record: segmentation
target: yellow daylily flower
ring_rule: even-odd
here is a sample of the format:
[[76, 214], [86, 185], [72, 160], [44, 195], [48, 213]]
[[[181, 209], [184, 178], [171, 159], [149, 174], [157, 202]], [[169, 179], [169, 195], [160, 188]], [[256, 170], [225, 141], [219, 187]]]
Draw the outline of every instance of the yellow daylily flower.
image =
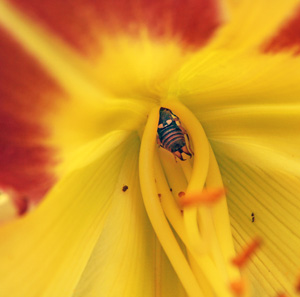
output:
[[[0, 19], [1, 77], [0, 88], [1, 154], [0, 183], [3, 193], [0, 202], [0, 219], [4, 221], [15, 209], [20, 217], [0, 225], [0, 296], [25, 297], [110, 297], [168, 296], [213, 297], [253, 296], [257, 297], [296, 296], [299, 290], [300, 246], [299, 195], [300, 95], [299, 74], [299, 1], [248, 1], [221, 1], [205, 0], [181, 2], [159, 1], [65, 1], [31, 1], [12, 0], [0, 2]], [[157, 132], [161, 107], [170, 110], [169, 118], [184, 138], [192, 159], [180, 149], [162, 144], [167, 149], [157, 148]], [[171, 150], [180, 154], [189, 160], [182, 161], [172, 155]]]

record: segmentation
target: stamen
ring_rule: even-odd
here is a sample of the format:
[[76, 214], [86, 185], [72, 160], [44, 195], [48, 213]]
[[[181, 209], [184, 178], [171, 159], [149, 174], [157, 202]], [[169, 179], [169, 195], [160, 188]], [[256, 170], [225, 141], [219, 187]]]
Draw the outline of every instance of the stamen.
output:
[[[194, 165], [193, 169], [188, 161], [182, 162], [180, 164], [183, 172], [188, 183], [188, 187], [186, 193], [193, 191], [200, 191], [203, 189], [207, 175], [209, 163], [209, 147], [207, 138], [203, 129], [197, 118], [185, 107], [178, 103], [172, 103], [171, 109], [180, 119], [189, 132], [193, 131], [195, 133], [189, 133], [194, 146]], [[188, 239], [194, 251], [197, 251], [198, 247], [202, 245], [202, 236], [200, 236], [198, 221], [198, 212], [196, 208], [189, 208], [184, 211], [183, 219]]]
[[177, 205], [170, 191], [168, 191], [169, 187], [157, 156], [155, 153], [154, 165], [155, 175], [157, 178], [157, 188], [159, 192], [163, 195], [163, 199], [160, 201], [163, 209], [169, 221], [183, 242], [187, 244], [186, 234], [184, 229], [182, 216], [180, 210]]
[[194, 272], [199, 283], [204, 293], [204, 296], [207, 297], [215, 297], [214, 290], [213, 290], [211, 285], [206, 280], [206, 276], [205, 274], [199, 266], [199, 265], [190, 252], [188, 252], [188, 257], [191, 267]]
[[247, 263], [250, 258], [254, 253], [260, 246], [262, 242], [263, 241], [259, 238], [255, 238], [242, 252], [233, 259], [232, 258], [232, 263], [236, 266], [242, 268]]
[[[228, 209], [227, 203], [227, 199], [221, 199], [219, 202], [214, 204], [211, 209], [212, 219], [215, 227], [216, 233], [217, 238], [220, 245], [221, 252], [223, 255], [229, 278], [232, 279], [236, 279], [240, 278], [240, 272], [235, 266], [231, 265], [231, 260], [235, 255], [235, 251], [232, 238], [231, 228]], [[224, 188], [223, 182], [216, 158], [210, 145], [209, 164], [209, 168], [206, 183], [207, 188]]]
[[[196, 253], [186, 235], [186, 231], [182, 218], [180, 214], [180, 210], [176, 204], [169, 189], [169, 185], [166, 183], [166, 179], [164, 175], [157, 159], [155, 159], [155, 175], [157, 178], [157, 185], [159, 190], [162, 194], [163, 198], [161, 202], [165, 213], [168, 219], [186, 246], [189, 255], [189, 259], [193, 259], [191, 265], [191, 267], [197, 279], [201, 281], [201, 287], [205, 293], [204, 297], [208, 297], [207, 292], [207, 286], [209, 286], [218, 294], [215, 296], [226, 297], [231, 296], [227, 290], [226, 291], [225, 285], [220, 277], [216, 268], [214, 264], [208, 255], [203, 252], [207, 252], [204, 246], [202, 239]], [[169, 168], [163, 168], [168, 172]], [[163, 162], [166, 160], [162, 160]], [[199, 254], [199, 250], [201, 251]]]
[[[226, 272], [223, 267], [229, 265], [229, 261], [223, 261], [224, 257], [220, 251], [219, 245], [214, 225], [212, 214], [208, 208], [199, 207], [199, 213], [196, 207], [190, 208], [184, 210], [184, 218], [185, 226], [189, 241], [194, 249], [203, 238], [212, 249], [211, 253], [214, 255], [215, 264], [209, 256], [206, 257], [198, 255], [194, 255], [196, 261], [204, 273], [218, 296], [224, 297], [230, 295], [229, 291], [225, 287], [225, 282], [228, 278], [225, 276]], [[207, 180], [211, 165], [207, 163], [210, 161], [210, 149], [207, 138], [203, 129], [197, 118], [185, 107], [179, 103], [172, 102], [169, 106], [180, 119], [187, 130], [194, 146], [194, 165], [192, 169], [188, 161], [180, 163], [187, 180], [189, 184], [186, 193], [197, 191], [202, 191], [204, 183], [207, 185], [217, 177], [217, 185], [213, 188], [223, 188], [222, 180], [220, 174], [214, 168], [218, 168], [217, 163], [213, 164], [213, 170], [210, 174], [210, 181]], [[234, 256], [234, 252], [226, 201], [221, 205], [225, 204], [224, 211], [218, 220], [224, 220], [223, 224], [227, 229], [225, 233], [226, 238], [222, 237], [222, 240], [229, 242], [224, 245], [232, 247], [229, 254]], [[198, 212], [200, 215], [202, 228], [201, 235], [198, 225]], [[238, 278], [239, 276], [238, 272], [231, 274]], [[217, 273], [212, 272], [217, 268]], [[229, 266], [227, 270], [232, 270]], [[213, 265], [214, 269], [210, 266]]]
[[210, 205], [220, 200], [220, 198], [224, 197], [225, 191], [225, 189], [221, 188], [223, 189], [218, 189], [214, 190], [210, 189], [206, 189], [200, 192], [195, 192], [191, 193], [190, 191], [187, 195], [178, 196], [182, 198], [178, 201], [182, 207], [191, 206], [206, 205]]
[[[213, 152], [209, 144], [204, 131], [198, 120], [188, 109], [177, 102], [173, 102], [168, 106], [178, 116], [188, 132], [194, 147], [194, 163], [193, 172], [189, 184], [187, 193], [201, 190], [202, 180], [204, 179], [207, 188], [224, 188], [218, 165]], [[239, 271], [231, 265], [230, 260], [235, 254], [226, 199], [222, 199], [214, 205], [212, 209], [208, 209], [204, 207], [199, 208], [201, 230], [205, 241], [209, 242], [214, 251], [214, 259], [218, 267], [222, 271], [222, 276], [224, 280], [229, 278], [238, 279], [240, 276]], [[194, 230], [196, 229], [194, 222], [196, 208], [189, 208], [184, 210], [184, 218], [189, 240], [196, 241], [197, 237]], [[187, 167], [189, 163], [185, 163], [182, 167]], [[205, 171], [208, 164], [208, 172]], [[228, 272], [228, 276], [224, 275]], [[221, 258], [223, 263], [220, 262]]]

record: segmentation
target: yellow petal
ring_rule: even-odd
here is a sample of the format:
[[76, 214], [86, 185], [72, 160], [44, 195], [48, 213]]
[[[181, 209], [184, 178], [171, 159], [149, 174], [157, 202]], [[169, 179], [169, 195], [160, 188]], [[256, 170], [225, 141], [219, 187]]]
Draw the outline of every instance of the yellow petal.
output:
[[258, 166], [267, 170], [275, 169], [288, 172], [295, 175], [300, 176], [298, 163], [300, 158], [299, 149], [300, 141], [299, 137], [300, 129], [300, 104], [274, 104], [272, 105], [247, 105], [243, 107], [234, 107], [211, 111], [206, 114], [198, 114], [198, 118], [202, 118], [202, 122], [211, 141], [215, 150], [218, 154], [225, 155], [237, 161]]
[[[95, 60], [91, 63], [88, 59], [81, 56], [44, 28], [27, 17], [8, 3], [1, 1], [0, 6], [0, 23], [17, 42], [31, 55], [33, 60], [37, 61], [43, 68], [43, 70], [53, 78], [57, 84], [64, 92], [60, 99], [56, 98], [55, 112], [51, 111], [42, 118], [51, 133], [51, 139], [47, 140], [48, 144], [60, 149], [60, 159], [63, 160], [81, 145], [115, 129], [122, 129], [135, 130], [146, 117], [146, 111], [147, 106], [143, 106], [138, 100], [132, 100], [132, 97], [122, 97], [122, 100], [116, 100], [116, 96], [104, 89], [104, 83], [99, 82], [99, 73], [95, 69]], [[110, 70], [101, 69], [107, 74]]]
[[281, 54], [270, 56], [254, 53], [242, 54], [238, 54], [233, 51], [220, 50], [207, 53], [199, 53], [189, 60], [173, 78], [172, 92], [176, 94], [184, 103], [189, 105], [193, 110], [197, 107], [199, 112], [206, 113], [216, 109], [227, 107], [238, 106], [242, 104], [270, 104], [299, 102], [297, 94], [300, 94], [300, 87], [298, 81], [300, 73], [300, 59], [286, 54]]
[[50, 192], [40, 207], [23, 218], [0, 227], [0, 253], [1, 257], [0, 276], [0, 295], [17, 297], [48, 296], [72, 296], [78, 281], [103, 228], [108, 213], [111, 207], [111, 198], [114, 193], [115, 188], [126, 152], [132, 145], [136, 144], [136, 137], [131, 138], [127, 141], [119, 143], [120, 133], [116, 133], [102, 141], [103, 154], [99, 154], [97, 160], [80, 168], [64, 177]]
[[79, 100], [104, 100], [103, 94], [97, 85], [90, 80], [84, 68], [83, 61], [71, 50], [64, 44], [44, 29], [39, 26], [11, 5], [2, 0], [0, 3], [0, 23], [26, 50], [35, 57], [53, 78], [59, 81], [59, 82], [66, 92], [70, 94]]
[[138, 127], [142, 125], [146, 118], [146, 107], [139, 102], [132, 100], [115, 100], [109, 103], [97, 105], [66, 103], [60, 114], [53, 119], [52, 133], [53, 132], [51, 141], [55, 144], [59, 144], [61, 148], [60, 155], [62, 160], [64, 161], [58, 169], [59, 175], [63, 172], [72, 170], [77, 166], [83, 166], [81, 164], [92, 162], [102, 150], [102, 140], [101, 136], [108, 134], [112, 131], [121, 129], [129, 131], [135, 131]]
[[296, 296], [295, 287], [300, 265], [300, 239], [299, 230], [300, 226], [299, 213], [300, 209], [299, 194], [300, 180], [291, 174], [284, 174], [279, 172], [280, 168], [266, 171], [260, 169], [254, 164], [247, 166], [225, 157], [219, 156], [219, 161], [225, 184], [229, 193], [228, 198], [229, 210], [232, 218], [233, 234], [236, 241], [236, 249], [238, 250], [253, 238], [258, 235], [263, 239], [263, 244], [257, 254], [253, 259], [247, 270], [248, 270], [253, 292], [252, 296], [275, 296], [279, 293], [285, 293], [289, 296]]
[[182, 85], [178, 87], [183, 90], [179, 97], [196, 113], [198, 118], [203, 125], [208, 136], [212, 143], [214, 150], [237, 160], [267, 168], [274, 167], [299, 175], [299, 167], [296, 162], [299, 158], [299, 131], [300, 127], [299, 104], [300, 87], [298, 82], [300, 59], [281, 55], [264, 57], [260, 55], [242, 56], [229, 58], [230, 54], [221, 52], [211, 54], [201, 65], [200, 61], [187, 64], [181, 73]]
[[187, 53], [182, 51], [181, 45], [172, 40], [165, 42], [159, 42], [151, 39], [145, 31], [137, 38], [122, 35], [102, 37], [102, 48], [101, 55], [97, 56], [96, 60], [93, 65], [93, 72], [98, 81], [118, 96], [124, 96], [132, 98], [138, 98], [144, 101], [144, 104], [157, 103], [162, 97], [166, 97], [168, 92], [168, 81], [170, 76], [179, 68]]
[[79, 55], [76, 51], [31, 19], [6, 2], [0, 1], [0, 23], [30, 54], [36, 58], [45, 69], [62, 87], [75, 103], [101, 104], [115, 97], [130, 98], [138, 98], [151, 103], [158, 102], [160, 96], [167, 92], [167, 86], [162, 86], [162, 82], [168, 79], [171, 74], [178, 68], [184, 57], [181, 45], [175, 40], [170, 39], [166, 42], [152, 40], [147, 31], [141, 29], [140, 37], [132, 37], [123, 33], [111, 36], [103, 33], [99, 36], [99, 48], [93, 49], [94, 53], [84, 57]]
[[225, 2], [227, 9], [227, 22], [216, 34], [215, 38], [209, 46], [212, 48], [221, 48], [235, 51], [244, 50], [250, 50], [254, 49], [262, 44], [262, 42], [274, 35], [274, 34], [284, 22], [294, 14], [299, 4], [299, 0], [290, 0], [286, 1], [276, 0], [271, 3], [267, 0], [256, 1], [246, 0], [239, 1], [231, 0], [226, 0]]
[[2, 224], [4, 222], [14, 218], [16, 215], [16, 209], [12, 201], [7, 193], [0, 192], [0, 224]]
[[208, 108], [216, 108], [215, 104], [226, 105], [238, 102], [278, 102], [284, 97], [286, 101], [295, 100], [295, 92], [300, 93], [298, 81], [299, 73], [299, 58], [293, 58], [288, 54], [282, 54], [274, 56], [269, 56], [263, 53], [261, 47], [264, 42], [272, 37], [277, 31], [296, 11], [299, 0], [283, 1], [277, 0], [270, 5], [269, 1], [259, 1], [255, 2], [247, 0], [238, 2], [229, 0], [229, 13], [227, 23], [216, 33], [214, 38], [203, 50], [195, 52], [190, 58], [183, 62], [181, 69], [173, 75], [169, 92], [174, 96], [179, 97], [186, 104], [191, 105], [204, 106], [208, 105]]
[[[75, 291], [75, 296], [84, 296], [88, 297], [101, 296], [122, 296], [126, 297], [139, 296], [185, 296], [184, 291], [174, 271], [157, 241], [156, 236], [152, 228], [145, 211], [139, 187], [138, 168], [139, 141], [136, 139], [126, 156], [119, 176], [115, 191], [111, 198], [111, 207], [101, 234]], [[121, 190], [125, 184], [129, 188], [124, 191]]]

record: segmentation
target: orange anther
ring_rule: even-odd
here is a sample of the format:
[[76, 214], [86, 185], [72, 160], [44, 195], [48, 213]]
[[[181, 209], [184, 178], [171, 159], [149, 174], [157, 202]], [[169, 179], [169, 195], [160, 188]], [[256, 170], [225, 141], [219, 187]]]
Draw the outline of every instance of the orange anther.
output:
[[278, 293], [276, 297], [289, 297], [284, 293]]
[[225, 195], [225, 191], [224, 187], [219, 189], [210, 189], [208, 190], [206, 189], [201, 192], [187, 193], [187, 194], [183, 196], [178, 196], [183, 199], [178, 200], [180, 201], [179, 202], [182, 207], [189, 206], [194, 206], [206, 204], [212, 204], [216, 202]]
[[245, 290], [245, 282], [242, 280], [237, 280], [239, 281], [235, 281], [230, 283], [230, 287], [233, 292], [236, 296], [242, 296]]
[[252, 255], [257, 249], [261, 244], [262, 240], [259, 238], [255, 238], [243, 251], [234, 258], [232, 259], [232, 263], [236, 266], [241, 268], [241, 267], [245, 265]]
[[299, 275], [296, 281], [295, 289], [297, 293], [300, 293], [300, 277]]

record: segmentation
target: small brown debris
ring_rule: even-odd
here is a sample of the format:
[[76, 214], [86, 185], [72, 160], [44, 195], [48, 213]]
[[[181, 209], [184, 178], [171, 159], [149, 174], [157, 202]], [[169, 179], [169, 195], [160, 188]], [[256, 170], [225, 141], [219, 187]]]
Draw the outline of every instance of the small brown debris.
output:
[[172, 188], [170, 188], [171, 193], [172, 192]]
[[122, 189], [123, 192], [126, 192], [128, 190], [128, 186], [126, 185], [124, 185]]
[[185, 196], [185, 192], [179, 192], [178, 195], [179, 198], [181, 198]]

